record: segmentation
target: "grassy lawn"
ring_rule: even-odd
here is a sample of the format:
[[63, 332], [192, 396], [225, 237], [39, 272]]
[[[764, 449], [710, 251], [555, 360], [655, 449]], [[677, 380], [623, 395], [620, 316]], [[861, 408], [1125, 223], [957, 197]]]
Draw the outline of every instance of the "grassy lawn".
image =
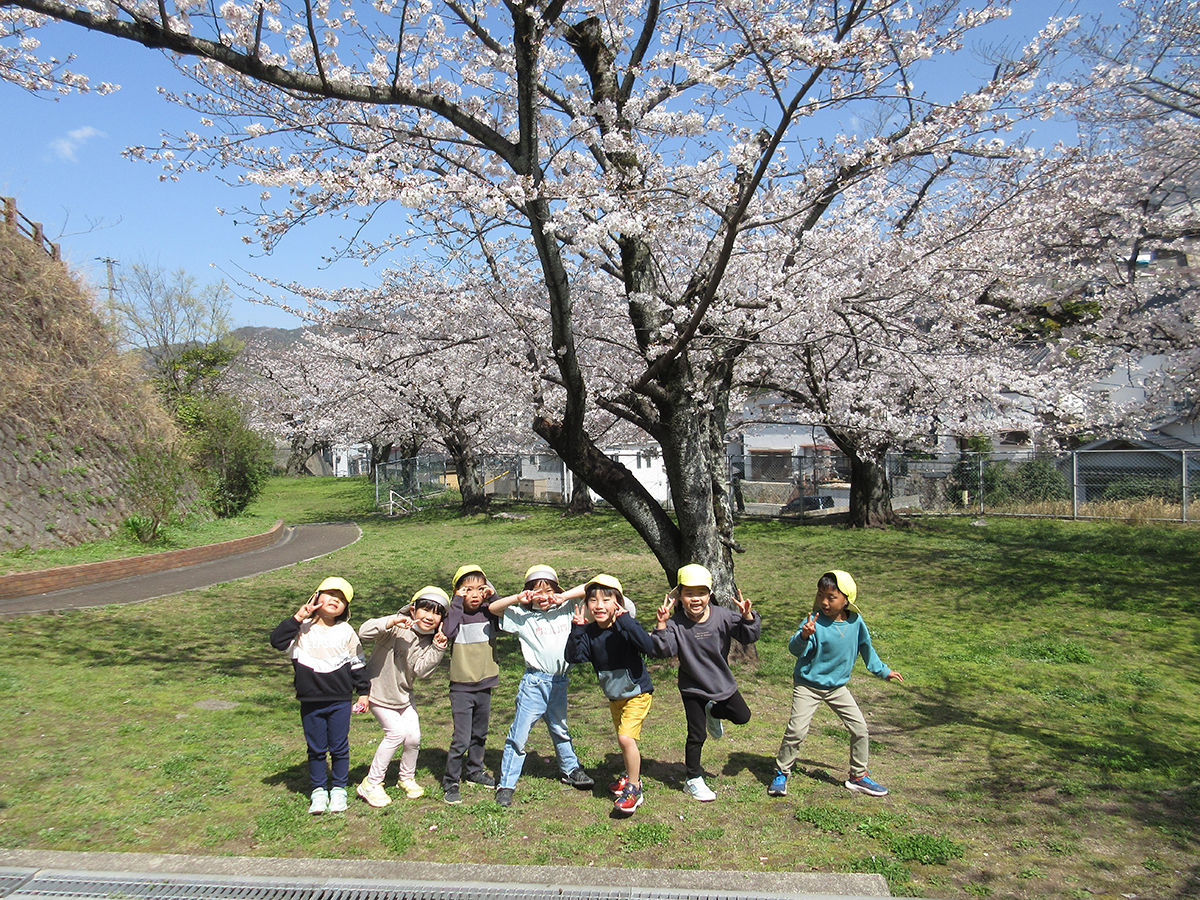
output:
[[[609, 513], [571, 521], [552, 508], [509, 507], [518, 518], [463, 517], [444, 508], [390, 521], [369, 513], [374, 490], [360, 481], [276, 481], [246, 518], [251, 534], [283, 516], [289, 523], [353, 517], [363, 526], [364, 539], [332, 556], [236, 583], [132, 606], [10, 618], [0, 622], [3, 755], [0, 759], [0, 847], [354, 858], [703, 869], [882, 872], [896, 895], [935, 897], [1200, 897], [1200, 529], [1016, 520], [932, 520], [907, 529], [859, 532], [765, 521], [739, 527], [738, 583], [765, 618], [757, 659], [736, 671], [755, 718], [705, 746], [704, 761], [719, 800], [699, 805], [682, 794], [683, 718], [671, 668], [654, 666], [655, 704], [642, 736], [647, 801], [631, 819], [615, 819], [602, 789], [621, 766], [608, 710], [590, 669], [573, 672], [570, 723], [578, 752], [601, 786], [595, 795], [560, 786], [544, 728], [530, 736], [530, 758], [511, 809], [500, 809], [485, 789], [465, 785], [461, 807], [442, 804], [439, 784], [450, 734], [445, 665], [417, 690], [424, 739], [417, 776], [428, 794], [377, 811], [356, 800], [344, 816], [307, 817], [304, 748], [287, 658], [268, 647], [266, 634], [328, 574], [342, 574], [356, 586], [351, 622], [394, 610], [426, 582], [445, 585], [459, 563], [478, 562], [502, 592], [512, 591], [528, 564], [547, 561], [568, 585], [603, 570], [619, 576], [648, 626], [667, 582], [627, 524]], [[792, 662], [785, 643], [810, 605], [819, 573], [837, 566], [853, 573], [880, 657], [907, 678], [903, 685], [878, 682], [857, 665], [851, 685], [872, 729], [872, 775], [893, 790], [885, 799], [851, 794], [843, 788], [849, 741], [833, 713], [819, 711], [786, 798], [768, 799], [765, 790], [789, 706]], [[497, 770], [522, 662], [515, 638], [504, 637], [502, 682], [494, 697], [488, 763]], [[363, 777], [381, 730], [369, 715], [352, 724], [352, 780]]]

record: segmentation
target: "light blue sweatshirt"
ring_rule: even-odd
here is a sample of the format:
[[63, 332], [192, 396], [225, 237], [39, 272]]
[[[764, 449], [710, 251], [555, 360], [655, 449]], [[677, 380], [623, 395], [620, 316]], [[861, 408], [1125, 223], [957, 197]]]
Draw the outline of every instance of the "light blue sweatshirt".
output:
[[793, 676], [795, 682], [826, 690], [842, 686], [849, 681], [856, 656], [861, 657], [869, 672], [884, 680], [892, 671], [881, 660], [873, 648], [869, 632], [862, 616], [849, 612], [846, 621], [836, 621], [821, 614], [817, 615], [815, 633], [806, 639], [799, 628], [789, 642], [789, 651], [798, 658]]

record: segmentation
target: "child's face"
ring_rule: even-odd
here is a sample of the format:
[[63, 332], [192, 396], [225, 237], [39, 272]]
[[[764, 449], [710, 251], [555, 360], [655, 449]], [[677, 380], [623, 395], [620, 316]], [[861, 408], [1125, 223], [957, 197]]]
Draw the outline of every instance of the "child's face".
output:
[[555, 588], [549, 581], [539, 581], [526, 587], [531, 595], [531, 605], [540, 611], [545, 611], [552, 607], [555, 593]]
[[422, 609], [415, 609], [412, 613], [413, 624], [415, 629], [425, 634], [433, 633], [440, 625], [443, 619], [442, 614], [429, 609], [420, 608]]
[[456, 592], [463, 597], [463, 607], [466, 612], [475, 612], [483, 605], [486, 582], [481, 576], [467, 576], [462, 580]]
[[702, 619], [707, 611], [711, 601], [711, 590], [703, 585], [686, 585], [679, 588], [680, 602], [686, 615], [695, 621]]
[[612, 625], [616, 611], [620, 604], [614, 592], [601, 590], [596, 590], [587, 600], [587, 607], [595, 621], [601, 628], [606, 628]]
[[848, 605], [848, 597], [835, 587], [819, 588], [815, 599], [818, 610], [827, 617], [833, 619], [844, 619]]
[[343, 613], [347, 605], [341, 592], [319, 592], [315, 600], [317, 616], [326, 622], [334, 620]]

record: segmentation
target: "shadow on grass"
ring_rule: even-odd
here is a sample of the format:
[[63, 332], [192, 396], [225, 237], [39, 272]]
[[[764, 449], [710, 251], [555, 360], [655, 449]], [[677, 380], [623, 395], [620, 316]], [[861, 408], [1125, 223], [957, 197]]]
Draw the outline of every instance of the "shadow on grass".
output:
[[[1149, 826], [1168, 833], [1186, 836], [1189, 847], [1200, 843], [1196, 823], [1200, 816], [1200, 771], [1194, 749], [1169, 743], [1170, 737], [1146, 728], [1132, 730], [1092, 726], [1086, 731], [1065, 731], [1026, 720], [1016, 708], [1002, 714], [987, 714], [974, 707], [962, 705], [949, 691], [937, 696], [912, 690], [919, 699], [910, 706], [919, 723], [905, 730], [935, 729], [951, 725], [993, 734], [1010, 741], [1022, 739], [1042, 749], [1037, 755], [1048, 761], [1063, 760], [1061, 765], [1030, 771], [1024, 754], [1005, 750], [989, 753], [990, 742], [984, 741], [977, 753], [989, 755], [993, 771], [991, 777], [978, 780], [974, 785], [1001, 805], [1015, 794], [1048, 793], [1038, 801], [1057, 806], [1068, 798], [1078, 801], [1105, 789], [1120, 793], [1131, 815]], [[1143, 788], [1110, 785], [1114, 772], [1133, 776], [1146, 772], [1155, 773], [1156, 785]], [[1081, 766], [1095, 773], [1094, 784], [1080, 784], [1076, 774]], [[1189, 785], [1176, 790], [1160, 790], [1161, 781], [1165, 776]], [[1125, 719], [1126, 726], [1136, 724], [1136, 720]]]

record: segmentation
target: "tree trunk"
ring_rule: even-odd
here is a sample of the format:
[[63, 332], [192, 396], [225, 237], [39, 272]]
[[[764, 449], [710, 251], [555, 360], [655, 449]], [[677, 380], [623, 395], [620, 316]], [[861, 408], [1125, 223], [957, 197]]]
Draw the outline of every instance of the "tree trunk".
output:
[[828, 428], [825, 430], [850, 461], [851, 473], [849, 525], [858, 528], [891, 526], [902, 522], [892, 509], [890, 485], [887, 475], [886, 464], [887, 447], [872, 447], [868, 449], [852, 434]]
[[479, 455], [465, 440], [446, 440], [446, 446], [454, 461], [458, 476], [459, 487], [462, 497], [462, 510], [464, 514], [469, 515], [487, 512], [491, 499], [486, 493], [483, 475], [482, 461]]
[[591, 493], [585, 481], [576, 477], [573, 481], [572, 491], [566, 514], [570, 516], [590, 515], [594, 510], [594, 504], [591, 497]]
[[369, 477], [372, 482], [377, 481], [378, 468], [389, 461], [394, 444], [390, 441], [375, 439], [373, 438], [370, 443], [370, 468]]
[[284, 473], [289, 476], [297, 476], [305, 474], [305, 464], [311, 454], [313, 444], [306, 434], [297, 433], [292, 436], [290, 450]]

